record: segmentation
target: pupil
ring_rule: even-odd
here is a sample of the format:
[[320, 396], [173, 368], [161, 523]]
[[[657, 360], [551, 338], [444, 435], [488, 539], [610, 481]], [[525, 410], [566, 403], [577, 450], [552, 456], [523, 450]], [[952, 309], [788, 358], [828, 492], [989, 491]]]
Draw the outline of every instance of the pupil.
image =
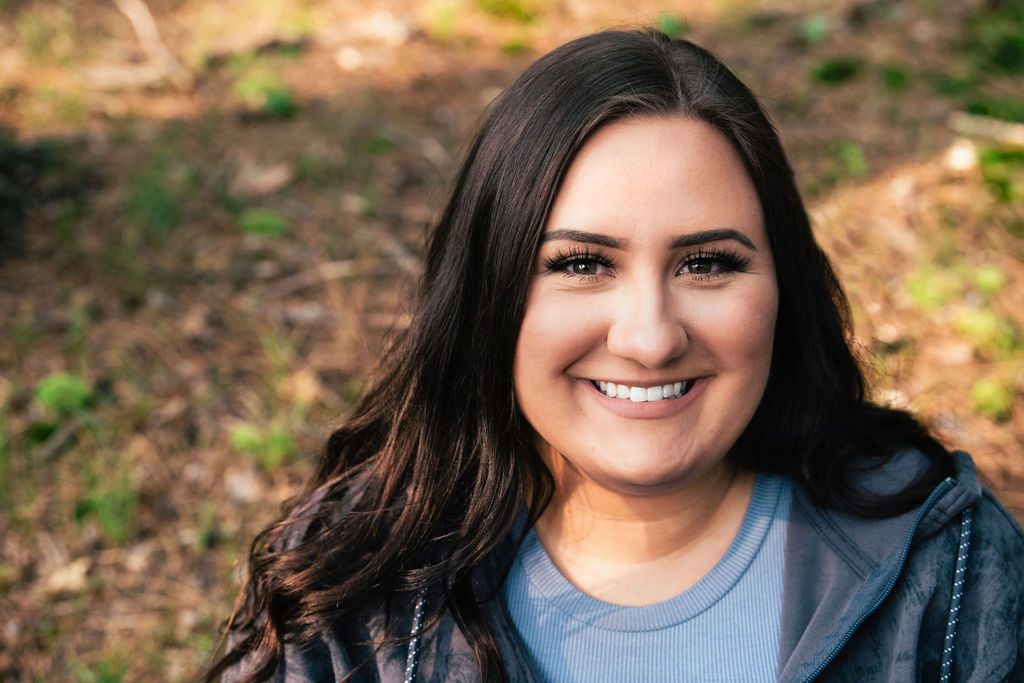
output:
[[577, 274], [592, 274], [593, 266], [590, 262], [580, 262], [573, 263], [573, 271]]

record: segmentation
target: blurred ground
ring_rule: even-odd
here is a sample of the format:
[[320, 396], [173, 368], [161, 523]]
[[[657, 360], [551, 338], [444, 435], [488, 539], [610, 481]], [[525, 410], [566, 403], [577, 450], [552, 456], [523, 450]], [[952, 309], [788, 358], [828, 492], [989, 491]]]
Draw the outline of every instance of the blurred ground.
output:
[[372, 2], [150, 0], [148, 7], [137, 0], [0, 0], [0, 583], [0, 680], [191, 680], [209, 655], [238, 587], [236, 565], [250, 539], [308, 472], [322, 441], [361, 392], [361, 378], [388, 327], [405, 321], [402, 305], [417, 274], [425, 229], [443, 204], [446, 182], [483, 107], [534, 58], [573, 36], [610, 26], [657, 24], [717, 51], [761, 94], [780, 127], [823, 241], [838, 266], [854, 304], [859, 348], [875, 379], [877, 399], [914, 409], [951, 445], [971, 450], [992, 487], [1020, 519], [1024, 514], [1024, 151], [1018, 138], [1024, 117], [1024, 11], [1017, 2], [912, 0], [765, 3], [724, 0], [614, 3], [609, 0], [379, 0]]

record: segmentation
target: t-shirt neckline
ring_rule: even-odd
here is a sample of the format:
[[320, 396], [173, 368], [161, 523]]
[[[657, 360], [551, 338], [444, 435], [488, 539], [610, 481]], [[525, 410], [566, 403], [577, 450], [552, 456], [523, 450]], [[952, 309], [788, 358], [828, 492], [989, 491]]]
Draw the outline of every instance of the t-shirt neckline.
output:
[[554, 607], [576, 620], [595, 628], [637, 632], [671, 627], [694, 617], [707, 610], [731, 590], [747, 570], [761, 548], [777, 512], [785, 480], [778, 476], [759, 473], [741, 527], [724, 555], [704, 577], [692, 587], [665, 601], [645, 606], [623, 606], [601, 601], [576, 588], [554, 565], [533, 528], [528, 532], [515, 560], [520, 563], [531, 585]]

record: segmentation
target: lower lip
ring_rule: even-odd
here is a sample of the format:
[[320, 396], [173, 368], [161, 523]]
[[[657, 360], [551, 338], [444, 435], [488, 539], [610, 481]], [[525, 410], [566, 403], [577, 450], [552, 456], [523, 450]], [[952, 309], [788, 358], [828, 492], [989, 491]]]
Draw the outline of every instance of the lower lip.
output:
[[635, 402], [627, 399], [612, 398], [603, 393], [589, 380], [583, 379], [579, 380], [601, 406], [617, 416], [638, 419], [656, 419], [672, 416], [683, 410], [695, 400], [709, 381], [709, 377], [702, 377], [694, 381], [689, 391], [681, 397], [656, 401]]

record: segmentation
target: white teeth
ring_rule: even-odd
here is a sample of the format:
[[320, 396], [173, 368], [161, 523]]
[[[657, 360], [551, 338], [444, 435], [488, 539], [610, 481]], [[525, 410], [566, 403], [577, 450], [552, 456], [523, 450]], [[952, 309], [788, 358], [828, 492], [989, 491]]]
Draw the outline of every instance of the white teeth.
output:
[[634, 402], [651, 402], [665, 399], [678, 398], [686, 394], [692, 387], [695, 380], [678, 381], [673, 383], [648, 387], [637, 387], [600, 380], [592, 380], [593, 385], [610, 398], [627, 399]]

